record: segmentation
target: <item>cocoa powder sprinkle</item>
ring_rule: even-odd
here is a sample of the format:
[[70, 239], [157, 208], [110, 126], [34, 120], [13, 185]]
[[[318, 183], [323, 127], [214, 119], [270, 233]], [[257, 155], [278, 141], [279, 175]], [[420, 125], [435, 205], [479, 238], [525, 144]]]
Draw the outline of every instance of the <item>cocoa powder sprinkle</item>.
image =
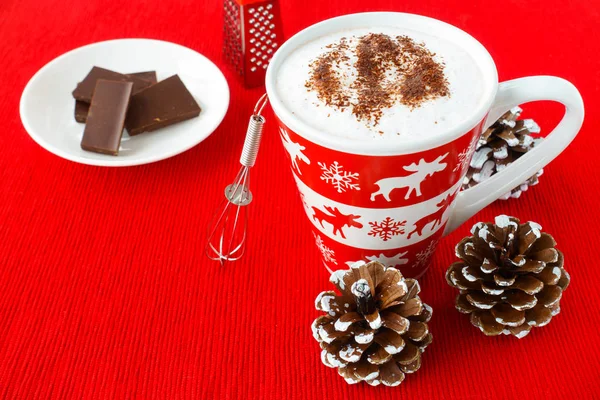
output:
[[378, 124], [384, 110], [398, 104], [403, 104], [411, 108], [419, 107], [425, 102], [436, 98], [450, 96], [448, 82], [444, 72], [444, 65], [435, 59], [435, 54], [431, 52], [421, 43], [417, 43], [409, 36], [398, 36], [394, 38], [384, 34], [369, 34], [350, 40], [356, 42], [356, 46], [350, 46], [348, 38], [342, 38], [339, 42], [326, 47], [327, 51], [310, 63], [310, 74], [305, 86], [308, 90], [316, 92], [318, 99], [328, 106], [342, 111], [349, 109], [358, 120], [366, 122], [374, 126]]

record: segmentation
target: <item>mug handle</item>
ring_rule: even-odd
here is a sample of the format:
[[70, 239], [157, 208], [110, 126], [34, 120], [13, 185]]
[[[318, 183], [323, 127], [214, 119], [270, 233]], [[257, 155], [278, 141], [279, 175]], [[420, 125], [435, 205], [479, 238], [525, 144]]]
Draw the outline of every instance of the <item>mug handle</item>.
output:
[[497, 95], [487, 117], [484, 130], [488, 127], [507, 111], [513, 107], [528, 102], [542, 100], [556, 101], [565, 105], [565, 113], [561, 121], [549, 135], [532, 149], [500, 172], [486, 180], [458, 194], [443, 235], [449, 234], [476, 213], [528, 179], [545, 166], [562, 152], [576, 136], [583, 122], [584, 114], [584, 108], [581, 96], [575, 86], [565, 79], [552, 76], [533, 76], [508, 81], [500, 83]]

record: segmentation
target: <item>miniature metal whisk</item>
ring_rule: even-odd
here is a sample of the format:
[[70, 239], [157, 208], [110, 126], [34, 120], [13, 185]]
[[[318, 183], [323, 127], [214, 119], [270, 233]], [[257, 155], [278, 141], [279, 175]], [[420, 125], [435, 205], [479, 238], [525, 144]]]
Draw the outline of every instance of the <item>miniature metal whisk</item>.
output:
[[259, 148], [263, 127], [265, 120], [261, 114], [268, 101], [265, 93], [259, 100], [250, 119], [240, 160], [242, 166], [233, 183], [225, 187], [225, 198], [222, 202], [214, 218], [206, 247], [206, 253], [208, 257], [219, 262], [224, 265], [226, 261], [236, 261], [243, 255], [245, 248], [247, 226], [248, 224], [247, 206], [252, 200], [252, 194], [250, 190], [250, 168], [254, 166]]

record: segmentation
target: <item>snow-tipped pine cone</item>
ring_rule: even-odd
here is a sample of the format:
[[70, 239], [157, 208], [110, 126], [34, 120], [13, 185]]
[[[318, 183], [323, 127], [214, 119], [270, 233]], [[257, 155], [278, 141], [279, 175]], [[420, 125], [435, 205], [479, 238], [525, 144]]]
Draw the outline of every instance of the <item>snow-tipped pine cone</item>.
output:
[[452, 264], [446, 274], [447, 283], [461, 292], [456, 299], [456, 308], [463, 313], [470, 314], [471, 323], [487, 335], [511, 334], [519, 338], [526, 336], [532, 328], [546, 325], [560, 310], [559, 301], [570, 280], [569, 275], [563, 267], [564, 260], [563, 255], [559, 250], [555, 249], [556, 243], [550, 234], [541, 232], [541, 226], [533, 222], [522, 224], [514, 217], [502, 215], [495, 218], [495, 223], [479, 223], [473, 226], [471, 232], [473, 236], [464, 238], [456, 247], [456, 255], [462, 260]]
[[[504, 114], [491, 126], [483, 132], [476, 146], [476, 150], [472, 158], [466, 175], [463, 180], [462, 188], [463, 190], [476, 185], [501, 171], [533, 148], [544, 138], [539, 137], [540, 129], [535, 121], [528, 119], [518, 119], [522, 111], [521, 107], [515, 107]], [[499, 198], [505, 200], [511, 198], [519, 198], [523, 191], [527, 191], [529, 187], [539, 184], [539, 178], [543, 173], [542, 169], [534, 175], [512, 190]]]
[[405, 279], [397, 269], [374, 262], [367, 263], [360, 262], [355, 264], [348, 270], [341, 270], [333, 273], [330, 280], [339, 290], [339, 294], [333, 291], [322, 292], [316, 299], [316, 308], [326, 313], [315, 320], [312, 325], [313, 335], [322, 348], [321, 359], [326, 366], [338, 369], [339, 374], [352, 384], [364, 381], [371, 385], [397, 386], [404, 380], [405, 374], [417, 371], [421, 364], [421, 355], [432, 339], [427, 323], [431, 319], [432, 309], [419, 299], [420, 286], [415, 279]]

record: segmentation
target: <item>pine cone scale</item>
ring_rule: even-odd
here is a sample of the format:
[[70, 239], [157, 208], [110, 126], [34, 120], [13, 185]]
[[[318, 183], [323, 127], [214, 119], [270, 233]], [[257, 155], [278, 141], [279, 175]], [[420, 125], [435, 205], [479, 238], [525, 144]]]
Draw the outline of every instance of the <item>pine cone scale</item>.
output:
[[503, 325], [497, 322], [491, 313], [482, 311], [476, 311], [471, 314], [471, 323], [479, 328], [485, 335], [490, 336], [495, 336], [501, 334], [506, 329]]
[[366, 361], [360, 361], [352, 365], [351, 367], [355, 377], [361, 380], [371, 380], [377, 378], [379, 374], [379, 368], [375, 365], [371, 364]]
[[399, 363], [398, 365], [401, 371], [405, 373], [406, 374], [410, 374], [415, 372], [419, 369], [421, 365], [422, 359], [421, 357], [417, 357], [415, 360], [407, 364], [405, 364]]
[[481, 284], [477, 281], [471, 282], [461, 274], [463, 262], [457, 262], [452, 265], [447, 272], [446, 277], [449, 284], [453, 286], [462, 290], [477, 289], [481, 289]]
[[523, 324], [517, 327], [509, 327], [508, 330], [512, 335], [518, 338], [521, 338], [525, 336], [531, 331], [532, 327], [532, 326], [527, 324]]
[[369, 363], [377, 365], [381, 365], [387, 362], [392, 359], [392, 354], [388, 353], [383, 347], [379, 346], [373, 346], [367, 354], [366, 358]]
[[538, 298], [536, 296], [527, 294], [526, 292], [518, 291], [511, 291], [506, 294], [505, 299], [507, 303], [517, 310], [522, 311], [532, 308], [536, 306], [538, 302]]
[[408, 278], [409, 279], [405, 279], [405, 281], [407, 289], [407, 293], [403, 296], [402, 300], [406, 300], [414, 297], [420, 293], [421, 289], [419, 284], [417, 280]]
[[381, 290], [380, 295], [381, 308], [384, 309], [390, 307], [395, 301], [399, 299], [405, 295], [407, 291], [407, 287], [405, 283], [401, 281], [401, 284], [393, 284], [388, 286]]
[[487, 274], [492, 273], [498, 269], [499, 268], [497, 264], [489, 259], [488, 258], [484, 258], [483, 263], [482, 261], [481, 268], [482, 272], [487, 273]]
[[556, 266], [548, 266], [542, 270], [539, 274], [536, 274], [536, 278], [542, 281], [546, 285], [557, 285], [562, 275], [561, 267]]
[[479, 281], [486, 279], [486, 276], [490, 276], [483, 271], [480, 269], [473, 267], [469, 265], [464, 265], [462, 268], [461, 272], [462, 276], [470, 282], [474, 282]]
[[493, 275], [493, 279], [496, 285], [503, 288], [513, 286], [516, 280], [516, 276], [512, 273], [505, 273], [504, 275], [497, 273]]
[[382, 312], [383, 327], [384, 326], [394, 331], [398, 334], [401, 335], [407, 332], [409, 328], [410, 322], [408, 319], [398, 314], [391, 311], [386, 310]]
[[418, 342], [418, 346], [422, 353], [423, 352], [424, 352], [426, 347], [433, 342], [433, 335], [430, 333], [428, 333], [423, 340], [419, 343]]
[[470, 264], [475, 264], [483, 261], [480, 254], [471, 252], [467, 253], [468, 250], [474, 247], [473, 240], [472, 236], [462, 239], [456, 247], [456, 256], [462, 259], [466, 262]]
[[398, 363], [404, 365], [409, 365], [413, 363], [418, 358], [419, 358], [421, 353], [418, 347], [408, 340], [405, 344], [403, 351], [394, 356], [394, 360]]
[[473, 306], [479, 309], [485, 310], [490, 309], [503, 300], [500, 296], [494, 296], [486, 294], [481, 292], [474, 291], [467, 294], [466, 297], [467, 301]]
[[343, 367], [348, 364], [342, 360], [337, 354], [337, 349], [333, 348], [338, 346], [333, 346], [331, 347], [327, 347], [322, 350], [321, 356], [323, 363], [327, 366], [331, 368], [338, 368]]
[[377, 334], [374, 339], [375, 343], [379, 344], [385, 351], [391, 355], [399, 354], [405, 347], [405, 342], [402, 336], [391, 330], [385, 330]]
[[356, 312], [348, 312], [348, 313], [341, 315], [341, 317], [335, 321], [334, 325], [334, 329], [339, 332], [346, 332], [350, 327], [354, 323], [362, 320], [362, 316]]
[[562, 274], [557, 285], [558, 286], [564, 291], [568, 286], [570, 282], [570, 277], [566, 270], [562, 269]]
[[514, 308], [508, 303], [500, 303], [491, 308], [491, 313], [494, 317], [497, 323], [511, 327], [515, 327], [520, 325], [525, 322], [525, 311], [518, 310]]
[[503, 294], [504, 292], [504, 288], [499, 288], [492, 279], [489, 280], [481, 282], [481, 290], [486, 294], [493, 296], [498, 296]]
[[[540, 261], [535, 259], [529, 259], [521, 266], [516, 269], [516, 272], [520, 273], [522, 272], [535, 273], [539, 273], [546, 267], [546, 263], [544, 261]], [[536, 255], [531, 255], [534, 256]]]
[[370, 343], [373, 341], [375, 334], [375, 330], [365, 329], [361, 327], [357, 327], [351, 332], [354, 336], [354, 340], [358, 343], [361, 344], [365, 344]]
[[518, 142], [519, 144], [520, 142], [519, 138], [516, 137], [512, 130], [504, 130], [496, 134], [498, 137], [505, 141], [507, 145], [512, 145], [512, 147], [517, 146]]
[[456, 297], [455, 306], [459, 312], [466, 314], [469, 314], [473, 312], [478, 310], [478, 308], [477, 307], [472, 305], [467, 299], [467, 295], [465, 294], [461, 294]]
[[343, 360], [348, 363], [357, 362], [362, 356], [362, 355], [369, 346], [369, 344], [348, 343], [340, 348], [338, 354], [339, 358]]
[[532, 258], [535, 260], [537, 260], [546, 264], [553, 263], [557, 262], [559, 257], [558, 255], [558, 251], [556, 249], [552, 248], [547, 248], [531, 254]]
[[327, 291], [320, 294], [315, 301], [315, 306], [318, 310], [323, 311], [331, 315], [342, 311], [344, 307], [341, 301], [342, 299], [336, 296], [335, 292], [331, 291]]
[[552, 317], [552, 310], [541, 305], [538, 305], [532, 309], [527, 311], [527, 319], [529, 320], [529, 324], [533, 326], [540, 327], [544, 326], [549, 323]]
[[543, 282], [530, 275], [522, 275], [518, 276], [513, 287], [517, 289], [521, 290], [528, 294], [532, 295], [536, 294], [540, 292], [544, 286]]
[[[532, 244], [530, 244], [531, 248], [530, 247], [529, 251], [535, 253], [541, 251], [545, 249], [552, 248], [557, 244], [551, 235], [545, 233], [541, 233], [541, 236]], [[519, 249], [519, 253], [523, 253], [529, 249], [525, 248], [523, 249]]]
[[387, 362], [380, 367], [380, 378], [383, 384], [387, 386], [397, 386], [404, 380], [405, 376], [398, 366], [395, 362]]
[[336, 331], [333, 320], [326, 324], [322, 325], [319, 330], [319, 334], [321, 339], [325, 342], [330, 344], [337, 339], [344, 336], [344, 332]]
[[403, 278], [399, 271], [395, 269], [387, 268], [383, 274], [383, 277], [379, 286], [378, 286], [380, 290], [385, 290], [390, 287], [401, 285], [405, 282], [400, 283]]
[[427, 324], [417, 321], [413, 321], [410, 325], [410, 327], [407, 332], [407, 338], [411, 340], [417, 342], [422, 342], [429, 333]]
[[371, 329], [375, 330], [379, 329], [382, 325], [383, 322], [379, 313], [376, 309], [373, 313], [366, 315], [364, 315], [364, 318], [369, 325]]
[[[420, 314], [409, 317], [411, 321], [425, 322], [426, 323], [430, 321], [432, 315], [432, 311], [431, 307], [424, 303], [422, 303], [423, 307], [423, 308]], [[423, 345], [422, 342], [421, 345]]]
[[551, 307], [560, 301], [562, 294], [562, 289], [558, 286], [545, 286], [543, 290], [539, 293], [537, 297], [542, 305], [547, 308]]
[[415, 298], [410, 299], [399, 305], [392, 307], [391, 311], [404, 316], [409, 317], [421, 314], [423, 310], [423, 304], [420, 299], [415, 297]]
[[370, 265], [368, 266], [368, 270], [370, 273], [372, 278], [373, 286], [374, 287], [376, 291], [381, 289], [385, 285], [386, 275], [387, 277], [386, 272], [384, 269], [376, 267], [375, 265]]

